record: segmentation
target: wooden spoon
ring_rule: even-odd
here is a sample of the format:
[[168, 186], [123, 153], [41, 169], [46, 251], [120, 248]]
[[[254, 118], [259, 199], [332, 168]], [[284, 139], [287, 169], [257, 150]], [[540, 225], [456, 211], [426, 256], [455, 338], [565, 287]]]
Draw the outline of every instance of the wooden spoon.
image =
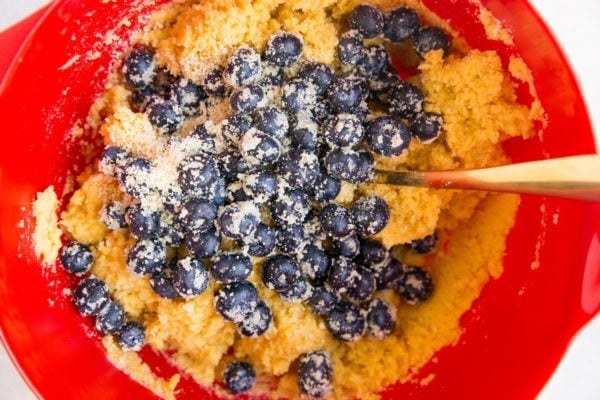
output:
[[375, 183], [408, 186], [415, 186], [442, 189], [456, 189], [477, 190], [551, 196], [592, 201], [600, 201], [600, 155], [584, 155], [515, 164], [503, 166], [478, 169], [417, 172], [419, 171], [403, 171], [401, 172], [376, 170]]

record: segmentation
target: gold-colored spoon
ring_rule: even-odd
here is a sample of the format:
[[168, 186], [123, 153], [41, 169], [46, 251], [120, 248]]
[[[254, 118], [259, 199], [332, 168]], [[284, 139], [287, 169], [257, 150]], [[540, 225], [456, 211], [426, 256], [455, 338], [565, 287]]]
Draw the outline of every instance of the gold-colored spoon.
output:
[[407, 186], [415, 186], [442, 189], [460, 189], [532, 194], [595, 201], [600, 201], [600, 155], [577, 156], [514, 164], [503, 166], [479, 169], [418, 172], [414, 171], [408, 171], [400, 172], [376, 170], [375, 183]]

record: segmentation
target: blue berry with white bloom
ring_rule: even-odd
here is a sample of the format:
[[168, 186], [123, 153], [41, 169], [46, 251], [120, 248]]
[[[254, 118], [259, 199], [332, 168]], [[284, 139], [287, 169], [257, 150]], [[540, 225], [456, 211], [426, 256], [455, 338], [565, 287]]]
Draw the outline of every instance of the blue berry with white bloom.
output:
[[230, 85], [236, 88], [248, 85], [256, 81], [259, 77], [261, 73], [261, 57], [255, 50], [249, 47], [243, 46], [235, 50], [228, 60], [225, 71], [224, 77], [226, 82]]
[[317, 286], [313, 288], [312, 294], [308, 302], [308, 303], [316, 314], [323, 316], [327, 315], [341, 299], [341, 296], [337, 293], [329, 289], [325, 286]]
[[336, 255], [346, 257], [352, 259], [356, 258], [360, 252], [360, 241], [356, 233], [354, 233], [342, 238], [333, 238], [332, 243], [333, 249]]
[[139, 198], [148, 195], [152, 189], [149, 183], [150, 178], [152, 175], [152, 165], [148, 160], [141, 158], [130, 158], [124, 165], [119, 176], [120, 183], [123, 191], [133, 197]]
[[276, 247], [277, 241], [277, 234], [275, 230], [263, 223], [260, 223], [257, 227], [255, 233], [251, 235], [243, 240], [244, 248], [249, 255], [257, 257], [264, 257], [270, 255]]
[[410, 128], [413, 137], [420, 141], [421, 143], [428, 144], [433, 142], [440, 136], [443, 125], [443, 119], [441, 115], [431, 112], [425, 112], [418, 115], [411, 123]]
[[281, 299], [286, 302], [293, 303], [300, 303], [308, 301], [311, 297], [313, 288], [311, 284], [302, 276], [295, 281], [289, 289], [280, 292]]
[[305, 238], [304, 226], [301, 224], [295, 224], [291, 225], [283, 225], [278, 227], [277, 232], [277, 244], [280, 250], [285, 253], [291, 254], [295, 253], [300, 250], [301, 245]]
[[271, 213], [276, 222], [280, 225], [291, 225], [300, 224], [304, 222], [310, 210], [310, 200], [307, 194], [301, 190], [298, 189], [294, 190], [287, 190], [275, 197], [271, 205]]
[[356, 302], [361, 303], [366, 301], [370, 299], [376, 289], [376, 279], [374, 273], [370, 270], [361, 266], [356, 269], [356, 276], [351, 287], [347, 290], [347, 297], [352, 300]]
[[367, 323], [367, 330], [372, 337], [379, 340], [384, 339], [392, 334], [396, 326], [396, 318], [395, 311], [391, 305], [379, 299], [373, 299], [369, 304], [367, 310], [367, 315], [366, 319]]
[[250, 85], [237, 90], [231, 95], [230, 102], [232, 110], [236, 113], [250, 113], [263, 105], [265, 101], [265, 95], [263, 89], [257, 85]]
[[299, 35], [288, 32], [281, 31], [272, 35], [267, 42], [264, 55], [266, 60], [278, 66], [286, 67], [291, 65], [298, 61], [303, 51], [304, 44], [302, 39]]
[[77, 276], [80, 276], [86, 273], [91, 269], [93, 261], [93, 255], [89, 246], [76, 242], [70, 242], [62, 247], [59, 256], [61, 264], [65, 270]]
[[150, 86], [152, 83], [156, 74], [157, 65], [154, 59], [154, 55], [151, 49], [144, 47], [138, 47], [131, 51], [124, 60], [123, 68], [122, 72], [128, 85], [133, 88], [142, 89]]
[[258, 292], [252, 283], [245, 281], [235, 282], [222, 285], [220, 289], [216, 292], [215, 299], [215, 307], [217, 311], [224, 319], [238, 323], [244, 320], [246, 316], [257, 308], [259, 301]]
[[223, 377], [225, 388], [231, 393], [235, 395], [246, 392], [251, 389], [255, 382], [256, 374], [252, 365], [246, 362], [234, 362], [227, 365], [224, 370], [224, 377]]
[[314, 85], [318, 95], [324, 94], [333, 81], [335, 77], [333, 70], [328, 66], [324, 64], [315, 62], [304, 62], [301, 66], [296, 76], [301, 79], [306, 80]]
[[276, 175], [272, 171], [264, 170], [251, 174], [245, 175], [242, 179], [242, 186], [244, 191], [251, 196], [252, 199], [257, 203], [261, 204], [268, 201], [277, 193], [278, 187], [278, 180]]
[[97, 278], [92, 276], [81, 281], [74, 290], [73, 299], [75, 306], [81, 315], [86, 316], [97, 315], [100, 311], [109, 301], [109, 290], [106, 284]]
[[278, 164], [278, 170], [279, 174], [288, 185], [293, 189], [300, 189], [307, 191], [313, 187], [320, 173], [320, 167], [318, 158], [314, 153], [299, 149], [292, 149], [285, 153], [281, 158]]
[[298, 365], [298, 373], [297, 377], [298, 385], [301, 393], [312, 398], [323, 398], [330, 394], [332, 390], [333, 371], [332, 364], [329, 354], [324, 351], [314, 351], [316, 352], [302, 354], [299, 358]]
[[280, 141], [283, 141], [287, 135], [289, 127], [289, 123], [287, 115], [279, 108], [270, 106], [272, 107], [267, 107], [257, 110], [254, 115], [254, 126], [259, 130], [273, 136]]
[[300, 278], [301, 274], [299, 265], [294, 259], [289, 256], [280, 254], [281, 255], [270, 256], [265, 262], [262, 269], [262, 282], [270, 289], [280, 292], [291, 288], [294, 283]]
[[277, 139], [266, 133], [260, 131], [255, 128], [250, 128], [243, 136], [240, 143], [240, 151], [244, 159], [249, 166], [254, 166], [256, 167], [275, 163], [280, 158], [281, 152], [281, 144]]
[[388, 100], [391, 109], [394, 113], [403, 118], [412, 118], [424, 111], [425, 96], [421, 89], [412, 83], [405, 81], [400, 81], [388, 90]]
[[171, 96], [181, 109], [186, 116], [191, 116], [195, 114], [204, 100], [208, 98], [207, 94], [201, 86], [186, 78], [178, 78], [171, 87]]
[[357, 276], [356, 269], [359, 267], [351, 260], [344, 257], [335, 257], [332, 261], [326, 280], [326, 283], [335, 291], [342, 294], [352, 287]]
[[212, 202], [201, 199], [191, 199], [184, 204], [179, 214], [179, 219], [188, 232], [201, 233], [208, 231], [212, 228], [217, 217], [217, 208]]
[[289, 134], [293, 145], [304, 150], [313, 151], [317, 149], [319, 138], [319, 125], [312, 115], [304, 113], [306, 114], [298, 114], [291, 122], [289, 130]]
[[364, 335], [366, 328], [365, 314], [364, 311], [354, 304], [348, 301], [342, 300], [329, 312], [326, 318], [327, 326], [330, 332], [336, 339], [347, 342], [356, 341], [360, 339]]
[[229, 283], [242, 281], [249, 277], [249, 276], [252, 271], [252, 262], [249, 256], [238, 252], [224, 252], [214, 257], [211, 272], [216, 281], [220, 283]]
[[205, 154], [198, 154], [185, 158], [178, 167], [178, 181], [183, 190], [190, 194], [201, 194], [208, 188], [219, 178], [219, 170], [214, 158]]
[[208, 258], [216, 255], [220, 247], [221, 239], [219, 234], [216, 229], [212, 229], [203, 233], [188, 233], [185, 238], [186, 247], [190, 254], [196, 258]]
[[191, 299], [203, 293], [207, 289], [210, 278], [206, 267], [203, 262], [194, 258], [188, 257], [178, 261], [175, 267], [173, 275], [173, 285], [179, 294], [186, 299]]
[[366, 93], [361, 80], [345, 77], [347, 78], [337, 78], [328, 89], [327, 94], [327, 101], [330, 109], [335, 113], [354, 113], [368, 93]]
[[140, 276], [150, 275], [163, 267], [166, 262], [166, 248], [162, 241], [155, 239], [145, 239], [137, 241], [127, 254], [127, 268], [133, 273]]
[[356, 201], [352, 206], [352, 219], [358, 233], [364, 236], [374, 235], [382, 231], [388, 223], [390, 219], [390, 210], [388, 205], [385, 200], [377, 196], [367, 196]]
[[149, 104], [146, 110], [150, 123], [160, 131], [166, 134], [172, 134], [180, 128], [184, 119], [183, 109], [175, 102], [170, 100], [164, 100], [160, 99]]
[[127, 351], [137, 351], [141, 350], [144, 345], [146, 340], [143, 326], [139, 322], [131, 321], [124, 324], [119, 331], [117, 335], [117, 341], [122, 350]]
[[363, 37], [356, 29], [343, 33], [339, 39], [337, 51], [339, 60], [343, 64], [351, 66], [356, 66], [361, 61], [364, 56], [365, 48], [363, 42]]
[[343, 113], [329, 117], [322, 126], [322, 132], [325, 139], [330, 146], [337, 147], [352, 147], [358, 144], [363, 139], [364, 131], [361, 120], [356, 116], [352, 114]]
[[309, 111], [314, 107], [317, 102], [317, 93], [315, 87], [307, 81], [296, 79], [282, 85], [281, 100], [286, 111], [291, 114], [295, 114]]
[[402, 155], [407, 151], [411, 141], [411, 134], [409, 129], [401, 119], [389, 116], [382, 116], [371, 121], [368, 126], [366, 132], [367, 143], [371, 151], [379, 155], [386, 157], [396, 157]]
[[154, 292], [159, 296], [166, 299], [176, 299], [180, 297], [179, 293], [176, 289], [173, 282], [174, 268], [176, 267], [173, 265], [165, 265], [165, 266], [152, 274], [149, 280], [150, 285]]
[[335, 203], [327, 204], [321, 211], [320, 218], [321, 225], [324, 231], [329, 235], [333, 237], [340, 238], [346, 237], [352, 233], [354, 229], [354, 227], [349, 210], [343, 206]]
[[392, 43], [398, 43], [406, 41], [414, 36], [420, 26], [420, 22], [418, 14], [412, 9], [405, 7], [389, 10], [385, 15], [384, 37]]
[[330, 268], [331, 262], [324, 250], [313, 244], [308, 244], [302, 248], [302, 250], [298, 255], [298, 262], [303, 275], [307, 277], [311, 282], [316, 283], [322, 282], [326, 277]]
[[237, 323], [238, 331], [242, 336], [252, 338], [264, 335], [273, 325], [273, 317], [272, 312], [268, 305], [263, 301], [261, 299], [255, 309], [246, 315], [241, 321]]
[[95, 327], [98, 331], [105, 335], [115, 333], [125, 324], [125, 312], [122, 306], [118, 303], [110, 299], [99, 312], [96, 318]]
[[414, 37], [414, 47], [418, 55], [422, 58], [424, 58], [426, 54], [433, 51], [440, 50], [443, 52], [443, 56], [446, 57], [449, 55], [450, 47], [450, 41], [447, 34], [442, 29], [435, 27], [427, 26], [418, 30]]
[[232, 239], [242, 239], [251, 235], [253, 235], [260, 221], [260, 216], [259, 211], [253, 203], [248, 201], [233, 203], [224, 207], [220, 212], [218, 222], [221, 232], [223, 235]]
[[337, 197], [341, 190], [341, 181], [337, 178], [336, 178], [323, 171], [322, 170], [314, 185], [313, 190], [313, 195], [315, 200], [323, 202], [334, 200]]
[[125, 217], [132, 235], [139, 239], [148, 239], [158, 237], [160, 233], [160, 214], [144, 207], [138, 203], [130, 206], [127, 211]]

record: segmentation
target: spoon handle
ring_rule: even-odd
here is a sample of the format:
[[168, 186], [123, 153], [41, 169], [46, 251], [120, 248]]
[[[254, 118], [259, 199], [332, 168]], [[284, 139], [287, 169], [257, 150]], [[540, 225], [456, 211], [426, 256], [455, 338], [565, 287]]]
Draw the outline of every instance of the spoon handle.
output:
[[428, 187], [442, 189], [460, 189], [532, 194], [595, 201], [600, 201], [600, 155], [585, 155], [514, 164], [503, 166], [479, 169], [420, 172], [412, 171], [399, 172], [387, 171], [376, 171], [375, 182], [384, 184]]

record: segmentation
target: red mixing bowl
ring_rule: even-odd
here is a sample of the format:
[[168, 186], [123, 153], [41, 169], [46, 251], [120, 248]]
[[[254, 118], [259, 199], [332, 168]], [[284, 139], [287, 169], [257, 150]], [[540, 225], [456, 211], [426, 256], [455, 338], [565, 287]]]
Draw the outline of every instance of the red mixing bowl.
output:
[[[128, 34], [144, 22], [137, 16], [146, 15], [161, 1], [130, 1], [64, 0], [55, 2], [43, 13], [0, 37], [7, 48], [0, 60], [0, 76], [22, 35], [41, 17], [15, 58], [0, 88], [0, 107], [3, 122], [0, 150], [0, 329], [2, 340], [27, 383], [37, 395], [46, 399], [154, 399], [154, 395], [113, 367], [106, 359], [102, 347], [89, 322], [79, 317], [61, 288], [74, 284], [63, 272], [43, 269], [35, 258], [30, 237], [34, 223], [29, 207], [36, 194], [52, 183], [60, 195], [66, 173], [82, 163], [76, 147], [66, 140], [74, 123], [84, 121], [93, 100], [101, 92], [115, 53], [127, 47]], [[386, 399], [531, 399], [540, 391], [560, 360], [572, 336], [598, 311], [600, 303], [600, 208], [598, 204], [525, 196], [518, 212], [516, 227], [510, 233], [503, 277], [488, 284], [478, 301], [462, 320], [465, 332], [458, 344], [441, 350], [433, 361], [422, 370], [422, 377], [435, 372], [435, 379], [428, 385], [411, 384], [394, 386], [383, 392]], [[508, 153], [515, 162], [595, 152], [591, 128], [582, 97], [565, 58], [544, 23], [525, 0], [481, 0], [515, 35], [514, 47], [486, 39], [476, 8], [470, 0], [424, 0], [425, 4], [451, 23], [475, 49], [496, 49], [506, 64], [511, 55], [519, 54], [531, 68], [549, 120], [543, 136], [526, 142], [516, 138], [505, 145]], [[207, 399], [213, 396], [184, 377], [180, 399]], [[158, 373], [173, 372], [160, 356], [147, 349], [143, 355]], [[530, 101], [525, 87], [518, 88], [522, 101]], [[541, 267], [532, 270], [531, 263], [538, 258]]]

